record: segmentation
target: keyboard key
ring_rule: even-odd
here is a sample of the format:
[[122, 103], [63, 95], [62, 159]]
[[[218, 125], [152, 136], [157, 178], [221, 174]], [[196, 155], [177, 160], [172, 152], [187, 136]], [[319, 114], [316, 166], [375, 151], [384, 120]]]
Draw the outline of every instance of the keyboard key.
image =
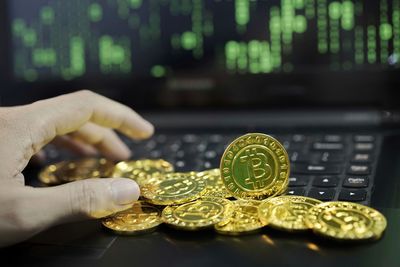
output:
[[303, 188], [297, 187], [299, 188], [289, 188], [287, 192], [287, 195], [293, 195], [304, 196], [305, 194], [305, 189]]
[[358, 189], [348, 190], [350, 189], [343, 189], [340, 193], [338, 199], [344, 201], [351, 201], [353, 202], [364, 201], [366, 198], [367, 193], [366, 190]]
[[312, 149], [318, 151], [336, 151], [343, 150], [344, 146], [343, 143], [328, 143], [316, 142], [312, 144]]
[[320, 162], [327, 163], [334, 163], [343, 162], [345, 158], [344, 155], [345, 154], [339, 153], [329, 152], [326, 152], [322, 153], [319, 159]]
[[343, 186], [346, 187], [359, 188], [368, 187], [369, 183], [369, 178], [366, 176], [362, 176], [358, 177], [354, 176], [348, 176], [347, 178], [346, 176], [343, 182]]
[[217, 143], [218, 144], [222, 142], [223, 140], [223, 136], [219, 134], [213, 134], [209, 136], [209, 142], [213, 143]]
[[323, 164], [318, 165], [308, 164], [293, 164], [292, 171], [293, 173], [306, 174], [337, 174], [341, 173], [342, 167], [341, 169], [341, 165], [334, 164], [326, 165], [328, 164], [323, 165]]
[[371, 135], [355, 135], [353, 138], [354, 142], [361, 143], [369, 142], [373, 142], [375, 141], [375, 137]]
[[334, 189], [323, 189], [311, 188], [307, 196], [318, 199], [322, 201], [330, 201], [334, 199], [336, 193]]
[[293, 176], [289, 177], [289, 186], [291, 187], [306, 186], [308, 184], [309, 178], [306, 176]]
[[155, 159], [157, 159], [162, 158], [162, 154], [160, 150], [152, 150], [149, 154], [150, 158]]
[[322, 137], [322, 141], [325, 142], [334, 143], [338, 143], [343, 141], [343, 136], [334, 134], [328, 134], [330, 135], [326, 135]]
[[206, 159], [213, 159], [217, 157], [217, 153], [216, 152], [212, 150], [207, 150], [209, 151], [205, 151], [204, 156]]
[[209, 161], [205, 161], [203, 165], [203, 169], [208, 169], [217, 168], [218, 166], [213, 165], [213, 163]]
[[200, 140], [199, 136], [194, 134], [187, 134], [182, 137], [183, 142], [186, 143], [191, 144], [199, 142]]
[[355, 143], [354, 146], [354, 150], [357, 151], [372, 151], [374, 148], [374, 144], [372, 143]]
[[301, 143], [305, 142], [307, 138], [306, 137], [305, 135], [301, 134], [296, 134], [292, 135], [292, 142], [297, 143]]
[[334, 176], [317, 176], [319, 177], [315, 177], [315, 178], [312, 185], [316, 187], [336, 187], [338, 184], [338, 177]]
[[356, 163], [368, 163], [372, 161], [372, 155], [367, 153], [356, 153], [352, 156], [351, 161], [351, 162]]
[[371, 173], [371, 169], [369, 165], [350, 165], [350, 166], [347, 171], [348, 174], [357, 175], [367, 175]]
[[311, 155], [302, 153], [295, 151], [294, 151], [290, 153], [290, 162], [294, 163], [297, 162], [303, 162], [301, 163], [309, 162], [310, 160], [310, 156]]

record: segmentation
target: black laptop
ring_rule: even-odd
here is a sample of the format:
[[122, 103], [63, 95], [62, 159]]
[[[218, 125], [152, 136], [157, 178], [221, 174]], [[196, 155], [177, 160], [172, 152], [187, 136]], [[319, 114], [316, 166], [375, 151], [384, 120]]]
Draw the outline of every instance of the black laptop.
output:
[[[163, 226], [155, 233], [131, 237], [119, 237], [104, 231], [99, 221], [89, 221], [55, 227], [21, 244], [0, 250], [0, 256], [12, 264], [36, 264], [52, 266], [345, 266], [399, 266], [400, 232], [400, 124], [398, 90], [400, 86], [400, 0], [363, 1], [359, 0], [134, 0], [5, 0], [0, 2], [1, 105], [22, 104], [83, 88], [88, 88], [131, 106], [155, 124], [157, 133], [149, 140], [138, 142], [122, 137], [133, 151], [133, 159], [148, 158], [163, 158], [173, 163], [177, 171], [198, 171], [218, 167], [223, 150], [236, 137], [247, 132], [262, 132], [276, 137], [287, 148], [292, 166], [288, 194], [308, 196], [325, 201], [344, 200], [371, 206], [385, 214], [388, 220], [388, 228], [382, 239], [372, 243], [340, 243], [327, 241], [309, 234], [286, 234], [266, 228], [261, 233], [234, 237], [218, 235], [212, 231], [200, 232], [179, 232]], [[50, 144], [46, 148], [47, 164], [77, 157]], [[42, 186], [36, 178], [41, 166], [31, 165], [26, 170], [27, 183], [33, 186]]]

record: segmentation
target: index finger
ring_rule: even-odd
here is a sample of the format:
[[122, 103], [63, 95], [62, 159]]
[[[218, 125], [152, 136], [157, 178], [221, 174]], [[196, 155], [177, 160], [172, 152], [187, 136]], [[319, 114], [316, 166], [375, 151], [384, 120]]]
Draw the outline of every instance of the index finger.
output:
[[87, 90], [84, 90], [68, 94], [45, 100], [38, 101], [27, 106], [29, 110], [31, 125], [31, 136], [36, 140], [32, 140], [34, 146], [39, 148], [51, 140], [58, 135], [63, 135], [75, 131], [89, 121], [105, 127], [113, 128], [132, 138], [142, 139], [150, 137], [154, 131], [154, 127], [147, 121], [130, 108], [117, 102]]

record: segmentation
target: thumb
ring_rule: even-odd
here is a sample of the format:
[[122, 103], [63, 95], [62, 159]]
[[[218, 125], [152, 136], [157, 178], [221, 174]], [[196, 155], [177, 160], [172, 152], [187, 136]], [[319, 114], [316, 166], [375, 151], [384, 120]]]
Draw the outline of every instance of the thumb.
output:
[[37, 213], [42, 215], [37, 217], [40, 225], [49, 226], [61, 223], [90, 218], [100, 218], [125, 209], [129, 208], [133, 202], [139, 198], [140, 190], [137, 184], [133, 180], [122, 178], [102, 178], [98, 179], [90, 179], [74, 182], [59, 186], [47, 188], [34, 189], [36, 195], [35, 208]]
[[0, 203], [2, 204], [0, 210], [0, 246], [8, 245], [25, 240], [39, 232], [54, 225], [87, 218], [96, 218], [104, 216], [129, 208], [132, 202], [138, 199], [139, 195], [139, 186], [132, 180], [121, 178], [110, 178], [106, 179], [91, 179], [79, 181], [55, 187], [47, 188], [35, 188], [24, 186], [14, 180], [2, 180], [0, 187]]

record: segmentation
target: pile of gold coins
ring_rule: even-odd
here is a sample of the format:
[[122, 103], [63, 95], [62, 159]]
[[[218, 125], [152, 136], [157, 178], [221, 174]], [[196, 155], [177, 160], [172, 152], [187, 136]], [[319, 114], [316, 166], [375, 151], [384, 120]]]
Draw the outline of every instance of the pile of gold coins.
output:
[[93, 177], [122, 177], [134, 179], [141, 187], [141, 199], [133, 204], [131, 208], [103, 219], [102, 224], [108, 229], [118, 234], [133, 235], [151, 232], [163, 223], [176, 229], [190, 231], [213, 229], [218, 233], [228, 235], [237, 235], [257, 232], [266, 226], [289, 232], [311, 231], [322, 236], [338, 240], [368, 240], [381, 238], [387, 223], [383, 215], [370, 207], [348, 202], [323, 202], [309, 197], [284, 195], [287, 191], [290, 166], [286, 150], [277, 140], [270, 136], [258, 133], [251, 133], [237, 138], [227, 147], [221, 159], [220, 168], [198, 172], [179, 173], [174, 171], [173, 165], [163, 160], [141, 160], [120, 162], [115, 165], [104, 159], [90, 159], [61, 163], [49, 166], [40, 173], [39, 177], [42, 182], [48, 184], [55, 184]]

